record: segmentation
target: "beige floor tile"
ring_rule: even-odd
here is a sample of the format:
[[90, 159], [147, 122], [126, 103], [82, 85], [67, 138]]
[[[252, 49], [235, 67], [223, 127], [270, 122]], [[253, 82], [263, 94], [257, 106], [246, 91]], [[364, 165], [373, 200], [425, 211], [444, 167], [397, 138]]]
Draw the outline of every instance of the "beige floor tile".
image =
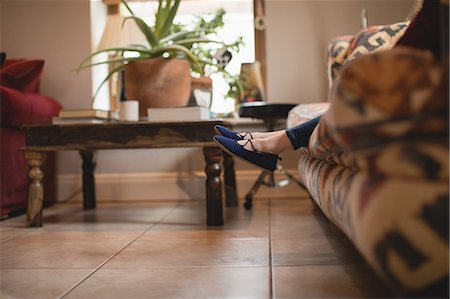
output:
[[296, 199], [273, 199], [270, 203], [271, 215], [274, 220], [278, 220], [282, 219], [286, 220], [290, 220], [299, 216], [300, 215], [313, 215], [321, 211], [317, 207], [312, 200], [305, 198], [300, 198]]
[[[161, 219], [176, 206], [177, 202], [172, 201], [164, 202], [152, 202], [111, 203], [99, 203], [96, 209], [92, 210], [83, 210], [82, 203], [66, 203], [54, 205], [43, 210], [43, 220], [44, 226], [65, 224], [68, 223], [116, 223], [143, 224], [147, 225], [156, 223]], [[0, 222], [0, 228], [5, 227], [10, 227], [21, 228], [25, 227], [26, 215], [11, 218], [4, 221]]]
[[44, 210], [44, 227], [35, 229], [25, 229], [25, 215], [0, 222], [0, 240], [7, 240], [0, 244], [0, 274], [9, 279], [1, 281], [0, 297], [28, 298], [28, 290], [38, 295], [29, 298], [54, 298], [69, 288], [82, 277], [114, 256], [108, 263], [69, 294], [69, 298], [247, 298], [270, 298], [269, 243], [271, 239], [274, 287], [276, 298], [353, 298], [370, 297], [389, 298], [389, 294], [348, 240], [320, 211], [311, 200], [301, 197], [282, 199], [256, 196], [252, 210], [244, 210], [241, 199], [238, 207], [223, 208], [225, 225], [221, 227], [206, 227], [206, 209], [204, 200], [197, 200], [173, 202], [151, 202], [101, 203], [96, 210], [83, 211], [81, 203], [60, 204]]
[[22, 216], [11, 217], [13, 218], [8, 218], [2, 221], [0, 221], [0, 232], [1, 230], [1, 229], [12, 228], [25, 228], [25, 225], [26, 219], [25, 215], [20, 215]]
[[[205, 218], [199, 215], [199, 209], [184, 207], [173, 211], [158, 224], [154, 226], [138, 240], [165, 239], [178, 239], [182, 238], [186, 239], [199, 238], [268, 238], [269, 232], [269, 214], [267, 206], [265, 207], [257, 207], [253, 210], [247, 212], [243, 207], [224, 208], [224, 225], [219, 227], [207, 226], [205, 222]], [[179, 219], [183, 219], [185, 223], [179, 223]], [[196, 218], [195, 223], [191, 220]]]
[[197, 224], [199, 225], [182, 225], [160, 224], [154, 226], [148, 231], [137, 239], [140, 241], [145, 241], [159, 239], [195, 239], [218, 238], [267, 238], [269, 234], [269, 227], [267, 222], [255, 221], [251, 222], [241, 221], [233, 221], [233, 223], [225, 222], [225, 225], [221, 227], [209, 227], [205, 225]]
[[0, 243], [6, 241], [24, 234], [28, 232], [28, 230], [24, 228], [6, 227], [2, 227], [4, 226], [0, 227]]
[[391, 298], [392, 296], [383, 284], [373, 276], [367, 274], [364, 269], [347, 266], [337, 265], [317, 265], [315, 266], [285, 267], [274, 267], [273, 273], [274, 277], [274, 298], [366, 298]]
[[269, 209], [268, 205], [263, 206], [261, 205], [255, 205], [252, 209], [246, 210], [242, 205], [238, 205], [240, 206], [229, 208], [224, 207], [224, 216], [225, 220], [231, 221], [236, 220], [242, 220], [249, 221], [247, 220], [269, 221]]
[[268, 239], [175, 239], [144, 241], [137, 241], [133, 243], [104, 266], [107, 268], [143, 268], [162, 267], [185, 266], [267, 266], [269, 261], [269, 248]]
[[74, 241], [46, 240], [37, 240], [21, 241], [14, 239], [0, 244], [0, 268], [6, 269], [7, 268], [96, 268], [113, 255], [125, 246], [129, 242], [110, 242], [102, 241], [96, 242]]
[[289, 198], [274, 198], [270, 200], [270, 208], [273, 209], [291, 207], [305, 207], [305, 209], [313, 210], [312, 209], [313, 206], [312, 201], [308, 195], [304, 196], [300, 196]]
[[358, 253], [349, 242], [338, 240], [334, 240], [321, 235], [314, 237], [304, 237], [300, 239], [272, 239], [272, 261], [274, 266], [295, 265], [339, 264], [356, 263], [360, 263], [362, 260]]
[[48, 224], [41, 228], [26, 230], [29, 232], [21, 235], [15, 238], [20, 241], [26, 241], [49, 240], [66, 242], [75, 241], [91, 241], [95, 242], [104, 241], [132, 241], [142, 234], [151, 227], [151, 225], [119, 223], [62, 223], [58, 225], [52, 225]]
[[[64, 219], [58, 219], [57, 223], [110, 223], [137, 224], [150, 225], [158, 222], [173, 209], [173, 204], [169, 202], [165, 207], [157, 203], [154, 204], [150, 203], [146, 204], [138, 203], [129, 203], [128, 205], [118, 204], [106, 204], [98, 205], [96, 209], [92, 210], [83, 210], [81, 205], [78, 210], [74, 211]], [[54, 222], [47, 218], [48, 219], [44, 219], [44, 223], [50, 223]]]
[[[204, 225], [206, 222], [206, 207], [204, 202], [187, 202], [179, 205], [175, 208], [166, 216], [162, 219], [160, 223], [176, 225]], [[235, 220], [244, 220], [255, 219], [268, 221], [268, 200], [263, 200], [262, 202], [257, 204], [251, 211], [247, 211], [240, 205], [237, 207], [229, 207], [223, 206], [223, 215], [225, 224]]]
[[28, 298], [39, 299], [56, 298], [78, 282], [89, 273], [93, 270], [88, 269], [0, 269], [0, 297], [5, 299], [10, 298], [18, 299], [19, 298]]
[[271, 221], [271, 235], [272, 239], [284, 239], [288, 238], [295, 239], [309, 238], [321, 236], [341, 235], [338, 229], [334, 227], [329, 223], [324, 223], [312, 216], [298, 216], [298, 219], [290, 221], [286, 220], [282, 221]]
[[325, 217], [323, 213], [319, 211], [306, 201], [303, 204], [289, 207], [290, 206], [271, 208], [270, 218], [271, 228], [271, 238], [292, 238], [301, 239], [304, 237], [311, 237], [323, 235], [329, 236], [338, 235], [339, 237], [343, 234], [338, 228]]
[[101, 269], [75, 289], [64, 298], [89, 298], [104, 299], [143, 298], [168, 298], [172, 299], [191, 298], [199, 299], [206, 298], [256, 298], [261, 299], [270, 298], [270, 276], [268, 267], [230, 267], [224, 268], [197, 267], [193, 268], [136, 269]]

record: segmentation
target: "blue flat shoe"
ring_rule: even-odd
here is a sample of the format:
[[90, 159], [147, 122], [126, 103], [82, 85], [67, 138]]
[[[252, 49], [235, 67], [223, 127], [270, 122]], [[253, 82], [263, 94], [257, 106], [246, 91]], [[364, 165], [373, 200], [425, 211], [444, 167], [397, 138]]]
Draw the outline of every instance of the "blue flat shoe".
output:
[[253, 139], [253, 137], [251, 133], [249, 132], [247, 132], [243, 135], [237, 132], [231, 130], [225, 127], [220, 125], [216, 125], [214, 128], [217, 134], [235, 140], [243, 140], [248, 136], [250, 136], [250, 139]]
[[[236, 142], [238, 141], [222, 136], [214, 136], [214, 140], [223, 150], [231, 155], [235, 156], [253, 164], [254, 165], [268, 171], [273, 171], [276, 169], [277, 161], [282, 159], [277, 155], [260, 152], [255, 150], [251, 151], [244, 148], [245, 145], [241, 145]], [[252, 140], [247, 140], [252, 146], [253, 148]]]

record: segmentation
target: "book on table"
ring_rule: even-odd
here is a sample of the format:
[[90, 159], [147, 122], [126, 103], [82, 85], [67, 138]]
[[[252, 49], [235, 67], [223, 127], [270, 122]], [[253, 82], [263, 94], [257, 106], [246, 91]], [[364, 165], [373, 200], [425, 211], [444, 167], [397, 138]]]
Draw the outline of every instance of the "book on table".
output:
[[185, 107], [165, 108], [148, 108], [148, 121], [151, 122], [176, 121], [190, 121], [207, 120], [211, 119], [211, 112], [208, 107], [200, 106], [189, 106]]
[[106, 119], [110, 118], [110, 112], [106, 110], [96, 109], [64, 109], [59, 112], [58, 118], [62, 119], [66, 119], [81, 118], [87, 119], [85, 118], [93, 118]]
[[69, 124], [98, 124], [110, 122], [112, 121], [109, 119], [100, 118], [92, 117], [86, 117], [66, 118], [62, 118], [56, 116], [52, 118], [52, 124], [58, 125]]

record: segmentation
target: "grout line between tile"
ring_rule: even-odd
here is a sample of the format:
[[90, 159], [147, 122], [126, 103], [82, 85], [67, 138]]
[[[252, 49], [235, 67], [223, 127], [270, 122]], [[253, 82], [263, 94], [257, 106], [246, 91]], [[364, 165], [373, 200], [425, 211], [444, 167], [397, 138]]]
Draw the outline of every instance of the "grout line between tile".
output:
[[[31, 232], [29, 231], [25, 231], [23, 232], [18, 234], [4, 240], [0, 241], [0, 244], [2, 244], [6, 242], [16, 238], [25, 234], [27, 234]], [[30, 228], [27, 229], [30, 230]]]
[[111, 260], [127, 248], [139, 238], [147, 232], [156, 225], [158, 224], [180, 205], [179, 201], [178, 204], [174, 205], [172, 209], [171, 209], [164, 215], [155, 223], [151, 224], [147, 229], [137, 236], [117, 252], [108, 258], [95, 269], [93, 270], [67, 290], [64, 293], [57, 297], [57, 299], [61, 299], [68, 295], [71, 292], [85, 281], [100, 269]]
[[274, 287], [273, 267], [273, 262], [272, 255], [273, 251], [272, 250], [272, 243], [271, 224], [271, 207], [272, 199], [269, 199], [268, 208], [268, 225], [269, 225], [268, 229], [269, 237], [268, 235], [269, 243], [269, 273], [270, 277], [269, 286], [270, 298], [274, 298], [274, 293], [273, 295]]
[[266, 268], [269, 266], [267, 265], [241, 265], [237, 264], [229, 265], [222, 265], [218, 264], [220, 265], [186, 265], [164, 266], [156, 266], [140, 267], [136, 268], [136, 267], [125, 268], [121, 267], [122, 268], [109, 267], [105, 269], [110, 270], [132, 270], [141, 269], [139, 270], [146, 269], [144, 270], [151, 269], [170, 269], [191, 268]]

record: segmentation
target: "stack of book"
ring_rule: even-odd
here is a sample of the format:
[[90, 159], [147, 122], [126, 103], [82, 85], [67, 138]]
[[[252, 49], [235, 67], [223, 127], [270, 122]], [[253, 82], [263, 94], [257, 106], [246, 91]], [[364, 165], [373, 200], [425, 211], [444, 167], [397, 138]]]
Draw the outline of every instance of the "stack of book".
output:
[[110, 119], [110, 112], [106, 110], [92, 109], [64, 109], [59, 112], [58, 117], [53, 117], [52, 124], [60, 124], [81, 123], [102, 123]]
[[208, 107], [200, 106], [186, 106], [188, 107], [165, 108], [148, 108], [148, 121], [151, 122], [177, 121], [193, 121], [208, 120], [212, 118], [211, 112]]
[[[207, 107], [201, 106], [186, 106], [188, 107], [165, 108], [149, 108], [147, 119], [143, 119], [144, 121], [153, 122], [158, 122], [195, 121], [208, 120], [212, 118], [212, 113]], [[60, 111], [58, 117], [54, 117], [52, 123], [57, 124], [91, 123], [102, 123], [116, 118], [112, 115], [110, 111], [94, 109], [65, 109]]]

